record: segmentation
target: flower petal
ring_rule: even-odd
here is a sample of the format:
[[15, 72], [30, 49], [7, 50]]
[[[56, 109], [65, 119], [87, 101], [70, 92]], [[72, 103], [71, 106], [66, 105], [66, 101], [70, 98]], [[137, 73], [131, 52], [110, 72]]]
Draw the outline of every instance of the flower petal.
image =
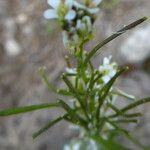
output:
[[73, 0], [66, 0], [65, 3], [65, 5], [69, 7], [71, 9], [73, 5]]
[[109, 65], [110, 61], [110, 59], [106, 57], [103, 59], [103, 65]]
[[86, 6], [83, 5], [75, 1], [74, 0], [73, 5], [76, 7], [82, 9], [86, 9]]
[[99, 9], [100, 8], [87, 8], [87, 11], [92, 14], [94, 14], [98, 13]]
[[69, 10], [67, 14], [65, 15], [65, 19], [69, 21], [74, 19], [76, 15], [76, 12], [73, 10]]
[[53, 19], [58, 18], [58, 16], [56, 10], [53, 9], [49, 9], [45, 11], [44, 14], [43, 14], [46, 19]]
[[105, 84], [108, 83], [111, 78], [110, 77], [106, 75], [107, 76], [103, 76], [102, 79]]
[[47, 3], [54, 8], [57, 9], [61, 2], [61, 0], [47, 0]]

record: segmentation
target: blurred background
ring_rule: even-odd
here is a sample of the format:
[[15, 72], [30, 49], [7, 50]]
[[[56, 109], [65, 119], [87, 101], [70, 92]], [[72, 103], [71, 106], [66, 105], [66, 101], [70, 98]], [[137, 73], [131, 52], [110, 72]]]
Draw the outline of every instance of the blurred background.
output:
[[[64, 56], [68, 52], [63, 48], [61, 33], [59, 28], [56, 22], [46, 20], [43, 16], [43, 12], [49, 7], [46, 0], [0, 0], [0, 109], [11, 107], [49, 102], [50, 101], [54, 101], [56, 97], [53, 93], [50, 93], [42, 81], [38, 73], [38, 68], [42, 66], [46, 66], [49, 79], [57, 86], [63, 86], [60, 80], [59, 76], [63, 71], [65, 67]], [[94, 62], [97, 67], [101, 63], [104, 56], [112, 55], [113, 59], [122, 66], [126, 65], [130, 65], [130, 71], [119, 79], [116, 85], [121, 89], [140, 98], [145, 97], [150, 95], [150, 21], [147, 22], [130, 31], [103, 48], [101, 55], [96, 56]], [[34, 141], [31, 136], [31, 135], [46, 123], [54, 118], [61, 112], [55, 109], [53, 110], [43, 110], [11, 117], [6, 117], [0, 118], [0, 150], [60, 150], [64, 144], [68, 142], [74, 134], [68, 127], [67, 122], [61, 122]], [[96, 38], [87, 45], [87, 50], [90, 50], [94, 45], [125, 25], [134, 21], [144, 16], [150, 17], [150, 0], [112, 0], [104, 0], [101, 10], [98, 15], [97, 21], [95, 24], [95, 34]], [[139, 108], [144, 115], [141, 119], [137, 127], [133, 130], [134, 136], [144, 144], [148, 146], [150, 139], [150, 103]]]

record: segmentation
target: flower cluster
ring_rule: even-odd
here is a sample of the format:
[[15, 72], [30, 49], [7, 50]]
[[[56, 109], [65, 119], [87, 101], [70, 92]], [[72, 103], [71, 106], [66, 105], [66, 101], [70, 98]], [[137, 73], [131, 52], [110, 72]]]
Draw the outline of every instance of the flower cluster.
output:
[[62, 31], [63, 38], [63, 42], [66, 48], [70, 49], [71, 50], [75, 50], [75, 45], [77, 45], [79, 46], [83, 44], [91, 39], [93, 34], [93, 24], [95, 20], [96, 16], [95, 14], [99, 11], [99, 9], [98, 5], [100, 4], [101, 0], [85, 0], [81, 3], [78, 2], [74, 0], [65, 0], [65, 2], [63, 2], [60, 0], [48, 0], [48, 4], [53, 8], [45, 11], [44, 14], [45, 18], [50, 19], [58, 19], [58, 20], [61, 24], [61, 25], [63, 32]]

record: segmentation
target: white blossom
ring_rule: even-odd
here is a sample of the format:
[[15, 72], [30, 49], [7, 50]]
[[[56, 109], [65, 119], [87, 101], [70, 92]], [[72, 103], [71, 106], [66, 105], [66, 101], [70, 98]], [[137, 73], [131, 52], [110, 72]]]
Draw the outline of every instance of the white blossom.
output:
[[70, 74], [76, 74], [77, 72], [76, 68], [66, 68], [66, 72]]
[[84, 16], [83, 18], [78, 20], [77, 23], [76, 27], [78, 31], [79, 30], [84, 32], [88, 32], [87, 31], [89, 32], [92, 31], [92, 25], [91, 20], [89, 16]]
[[104, 83], [108, 83], [112, 77], [116, 74], [117, 70], [117, 64], [115, 63], [110, 63], [111, 57], [111, 55], [109, 58], [105, 57], [103, 61], [103, 66], [102, 64], [99, 68], [99, 71], [103, 74], [102, 79]]
[[90, 3], [90, 4], [91, 5], [87, 6], [84, 4], [79, 3], [75, 1], [74, 0], [74, 4], [77, 8], [85, 10], [92, 14], [94, 14], [98, 12], [99, 10], [98, 6], [102, 0], [91, 0]]
[[48, 19], [55, 19], [59, 18], [64, 17], [64, 19], [69, 21], [75, 18], [76, 14], [76, 13], [72, 8], [73, 4], [73, 0], [65, 0], [64, 4], [61, 0], [47, 0], [48, 4], [54, 9], [49, 9], [44, 12], [44, 17]]

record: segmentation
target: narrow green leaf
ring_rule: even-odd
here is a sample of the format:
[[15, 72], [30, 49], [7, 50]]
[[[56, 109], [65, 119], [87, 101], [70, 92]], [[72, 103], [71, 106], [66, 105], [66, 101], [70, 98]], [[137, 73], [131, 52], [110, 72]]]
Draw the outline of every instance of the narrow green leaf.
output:
[[132, 137], [130, 133], [124, 129], [123, 129], [115, 124], [115, 123], [107, 119], [108, 122], [116, 128], [116, 132], [118, 132], [125, 136], [127, 138], [133, 143], [137, 146], [138, 146], [144, 150], [146, 150], [146, 147], [142, 144], [136, 139]]
[[17, 114], [29, 112], [41, 109], [49, 108], [54, 107], [59, 107], [61, 106], [57, 103], [44, 103], [46, 104], [42, 104], [36, 105], [26, 106], [15, 108], [10, 108], [2, 110], [0, 110], [0, 116], [8, 116]]
[[59, 94], [65, 96], [72, 96], [71, 92], [70, 92], [67, 90], [62, 89], [58, 89], [57, 92]]
[[128, 132], [129, 133], [126, 133], [121, 130], [116, 130], [116, 132], [118, 132], [128, 139], [129, 140], [134, 144], [143, 150], [148, 150], [150, 149], [146, 149], [148, 148], [142, 144]]
[[51, 84], [48, 79], [47, 75], [45, 71], [45, 69], [46, 68], [43, 67], [39, 68], [39, 72], [44, 82], [47, 86], [47, 89], [48, 87], [49, 91], [52, 91], [56, 93], [57, 91], [58, 90], [54, 87], [55, 86]]
[[33, 139], [37, 138], [38, 136], [45, 132], [50, 128], [60, 121], [64, 119], [64, 118], [68, 116], [68, 114], [66, 114], [64, 115], [59, 117], [52, 121], [51, 121], [46, 125], [38, 131], [36, 132], [32, 135]]
[[106, 117], [106, 121], [113, 126], [116, 130], [116, 131], [120, 131], [120, 132], [125, 134], [123, 135], [128, 135], [130, 133], [128, 131], [121, 127], [120, 127], [114, 122], [107, 118]]
[[111, 36], [107, 38], [103, 41], [101, 42], [92, 49], [87, 56], [84, 62], [84, 65], [86, 65], [89, 61], [96, 53], [99, 49], [105, 45], [119, 36], [129, 30], [135, 27], [140, 24], [146, 20], [147, 20], [147, 17], [144, 17], [140, 19], [124, 27], [115, 33], [111, 35]]
[[[144, 98], [130, 104], [120, 110], [122, 113], [128, 112], [127, 111], [132, 109], [140, 105], [150, 102], [150, 97], [146, 98]], [[115, 114], [108, 117], [114, 118], [112, 117], [117, 117], [118, 115], [118, 113]]]
[[150, 97], [142, 99], [141, 99], [135, 102], [130, 104], [122, 109], [121, 111], [125, 112], [140, 105], [146, 103], [150, 102]]
[[131, 118], [134, 117], [132, 118], [137, 117], [141, 117], [143, 115], [140, 113], [132, 113], [130, 114], [124, 114], [122, 115], [127, 118]]
[[[110, 103], [108, 103], [108, 106], [113, 110], [114, 110], [117, 115], [118, 116], [114, 116], [117, 117], [119, 117], [120, 116], [124, 118], [134, 118], [142, 116], [142, 114], [140, 113], [136, 113], [126, 114], [120, 110], [115, 106]], [[114, 117], [110, 117], [113, 115], [107, 117], [110, 118], [114, 118]]]
[[[143, 115], [140, 113], [134, 113], [128, 114], [127, 112], [127, 114], [123, 112], [122, 113], [119, 109], [120, 112], [118, 114], [117, 110], [115, 115], [106, 116], [109, 118], [121, 117], [119, 116], [126, 118], [132, 118], [141, 117]], [[116, 116], [116, 114], [117, 114], [117, 115]]]
[[87, 128], [87, 122], [76, 113], [77, 111], [77, 109], [73, 109], [67, 104], [62, 100], [59, 99], [58, 101], [60, 102], [58, 102], [62, 107], [63, 108], [67, 111], [68, 115], [68, 118], [70, 115], [70, 120], [72, 120], [72, 122], [76, 123], [74, 124], [79, 124], [85, 128], [86, 130]]
[[136, 119], [119, 119], [115, 121], [112, 122], [119, 123], [138, 123], [138, 120]]
[[77, 99], [81, 106], [83, 112], [88, 119], [88, 113], [87, 115], [86, 109], [83, 102], [82, 103], [82, 98], [81, 100], [79, 93], [78, 95], [78, 91], [76, 91], [76, 90], [73, 86], [72, 84], [68, 79], [64, 73], [62, 77], [62, 78], [66, 84], [69, 88], [72, 93]]
[[76, 116], [76, 111], [79, 109], [75, 108], [77, 109], [72, 109], [69, 105], [62, 100], [60, 99], [58, 99], [58, 102], [63, 109], [67, 111], [69, 115], [74, 116]]
[[109, 107], [118, 114], [121, 115], [122, 115], [121, 111], [115, 106], [113, 104], [109, 103], [106, 105]]
[[118, 89], [119, 90], [114, 90], [110, 93], [115, 94], [122, 97], [132, 100], [136, 100], [137, 99], [133, 96], [126, 93], [125, 92]]

